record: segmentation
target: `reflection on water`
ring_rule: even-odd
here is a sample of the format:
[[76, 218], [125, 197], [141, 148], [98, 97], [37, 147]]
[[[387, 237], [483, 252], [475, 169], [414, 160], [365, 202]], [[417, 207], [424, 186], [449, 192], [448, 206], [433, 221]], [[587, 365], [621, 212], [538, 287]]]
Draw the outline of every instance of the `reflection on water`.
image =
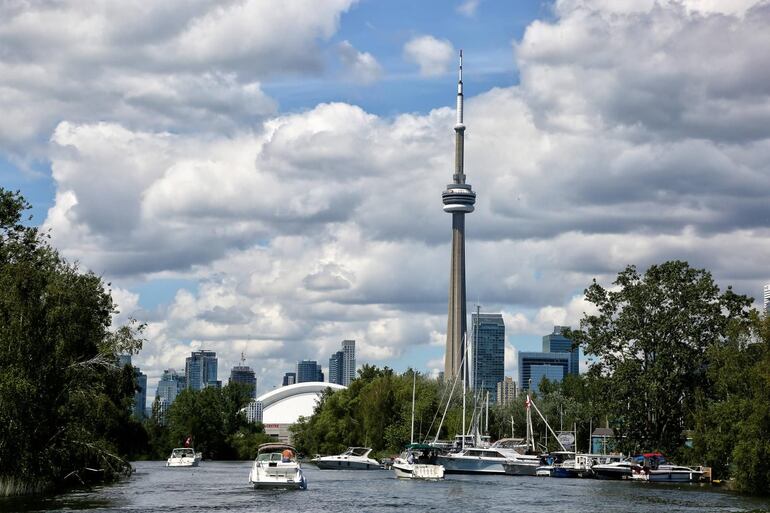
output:
[[212, 512], [216, 511], [281, 512], [329, 511], [340, 512], [376, 511], [433, 511], [526, 512], [538, 513], [563, 511], [572, 513], [657, 512], [665, 513], [770, 511], [768, 500], [749, 498], [723, 492], [713, 488], [687, 485], [654, 485], [647, 483], [503, 476], [449, 476], [443, 482], [416, 482], [395, 479], [391, 471], [320, 471], [308, 465], [304, 468], [309, 481], [309, 491], [255, 491], [247, 484], [250, 462], [204, 462], [197, 468], [166, 468], [163, 462], [137, 462], [134, 477], [120, 484], [41, 499], [0, 499], [0, 512], [72, 511], [85, 510], [92, 512]]

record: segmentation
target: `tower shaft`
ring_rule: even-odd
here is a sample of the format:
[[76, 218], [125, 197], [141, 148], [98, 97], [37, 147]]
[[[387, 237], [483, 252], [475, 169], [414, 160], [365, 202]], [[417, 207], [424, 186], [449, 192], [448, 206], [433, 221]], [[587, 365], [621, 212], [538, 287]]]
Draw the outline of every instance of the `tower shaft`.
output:
[[452, 213], [452, 235], [451, 258], [448, 311], [446, 351], [445, 356], [445, 377], [449, 378], [453, 377], [461, 371], [465, 344], [465, 336], [467, 329], [465, 272], [465, 213]]

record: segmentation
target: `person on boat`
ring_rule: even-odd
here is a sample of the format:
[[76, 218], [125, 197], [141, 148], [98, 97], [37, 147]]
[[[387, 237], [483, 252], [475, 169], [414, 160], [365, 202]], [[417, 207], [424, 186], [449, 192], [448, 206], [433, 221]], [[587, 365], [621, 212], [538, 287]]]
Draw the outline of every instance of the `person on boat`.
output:
[[286, 463], [290, 462], [293, 457], [293, 452], [292, 450], [287, 448], [283, 450], [282, 455], [282, 463]]
[[407, 456], [407, 462], [410, 464], [414, 464], [415, 459], [414, 456], [413, 452], [410, 450], [409, 449]]

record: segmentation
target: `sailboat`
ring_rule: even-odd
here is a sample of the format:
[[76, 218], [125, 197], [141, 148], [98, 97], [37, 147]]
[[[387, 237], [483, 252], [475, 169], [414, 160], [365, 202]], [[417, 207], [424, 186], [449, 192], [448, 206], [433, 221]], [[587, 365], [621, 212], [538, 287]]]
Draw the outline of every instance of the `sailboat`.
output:
[[443, 466], [436, 463], [439, 450], [434, 446], [427, 444], [416, 444], [414, 441], [414, 433], [416, 378], [416, 372], [413, 370], [413, 387], [410, 443], [405, 449], [394, 461], [392, 467], [396, 476], [400, 478], [430, 480], [444, 479], [445, 469]]

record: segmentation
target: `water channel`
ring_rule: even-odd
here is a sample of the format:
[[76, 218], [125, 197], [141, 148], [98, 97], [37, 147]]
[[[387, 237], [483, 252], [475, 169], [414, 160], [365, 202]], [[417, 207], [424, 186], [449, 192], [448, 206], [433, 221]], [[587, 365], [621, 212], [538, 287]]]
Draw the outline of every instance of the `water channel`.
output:
[[222, 462], [204, 461], [199, 468], [166, 468], [163, 462], [135, 462], [136, 471], [132, 478], [118, 484], [41, 499], [0, 499], [0, 512], [73, 511], [108, 512], [266, 512], [453, 511], [485, 513], [496, 512], [559, 512], [582, 513], [651, 512], [671, 513], [690, 512], [749, 512], [770, 511], [770, 501], [745, 497], [710, 487], [694, 485], [656, 485], [634, 482], [499, 476], [449, 476], [442, 482], [420, 482], [395, 479], [391, 471], [321, 471], [310, 465], [304, 466], [310, 489], [306, 491], [255, 491], [247, 484], [250, 462]]

